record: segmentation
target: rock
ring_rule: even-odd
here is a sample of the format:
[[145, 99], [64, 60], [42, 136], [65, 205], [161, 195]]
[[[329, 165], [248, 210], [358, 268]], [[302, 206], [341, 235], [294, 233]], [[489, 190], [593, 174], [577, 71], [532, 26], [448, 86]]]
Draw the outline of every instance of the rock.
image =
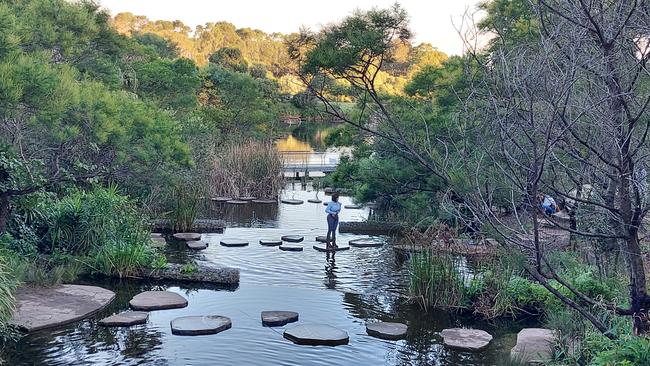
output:
[[288, 235], [280, 237], [282, 240], [287, 242], [298, 243], [303, 241], [304, 240], [304, 236], [298, 235]]
[[285, 329], [284, 336], [285, 338], [297, 344], [304, 345], [323, 345], [334, 346], [347, 344], [349, 341], [349, 337], [346, 331], [324, 324], [301, 324], [286, 330]]
[[243, 205], [248, 204], [248, 201], [240, 200], [230, 200], [225, 202], [228, 204], [235, 205]]
[[224, 285], [235, 285], [239, 283], [239, 269], [235, 268], [219, 266], [211, 263], [201, 262], [197, 262], [195, 271], [183, 271], [183, 264], [168, 263], [164, 268], [153, 271], [147, 270], [141, 272], [139, 276], [159, 280], [168, 280], [188, 282], [199, 283], [206, 283]]
[[249, 242], [245, 240], [233, 239], [225, 239], [220, 241], [220, 245], [227, 247], [239, 247], [248, 246]]
[[115, 297], [115, 293], [101, 287], [80, 285], [62, 285], [48, 288], [32, 287], [19, 288], [16, 293], [16, 309], [9, 323], [28, 332], [68, 324], [85, 318], [103, 309], [112, 302]]
[[288, 244], [284, 243], [278, 247], [280, 250], [287, 251], [295, 251], [293, 252], [303, 251], [303, 246], [294, 244]]
[[353, 247], [358, 247], [362, 248], [369, 247], [380, 247], [384, 245], [384, 243], [380, 241], [368, 238], [364, 239], [357, 239], [351, 240], [349, 241], [349, 245]]
[[166, 240], [162, 237], [152, 237], [151, 240], [151, 246], [158, 248], [165, 247], [167, 243], [166, 244]]
[[223, 331], [231, 328], [232, 324], [231, 320], [228, 317], [213, 315], [207, 316], [188, 316], [176, 318], [171, 321], [171, 326], [172, 334], [179, 335], [187, 335], [191, 336], [200, 335], [216, 334]]
[[296, 312], [286, 311], [263, 311], [261, 314], [262, 323], [266, 326], [281, 326], [285, 325], [289, 323], [298, 321], [300, 315]]
[[320, 203], [323, 201], [319, 199], [308, 199], [307, 201], [310, 203]]
[[130, 300], [129, 304], [132, 309], [147, 311], [180, 308], [185, 308], [188, 304], [187, 300], [178, 294], [173, 292], [165, 291], [147, 291], [136, 295]]
[[440, 333], [443, 338], [444, 345], [451, 348], [466, 351], [478, 351], [487, 347], [493, 338], [490, 334], [482, 330], [475, 329], [455, 328], [448, 329], [445, 329]]
[[547, 364], [553, 357], [553, 349], [556, 339], [555, 334], [552, 330], [541, 328], [525, 328], [520, 331], [517, 336], [517, 343], [511, 350], [511, 358], [520, 362], [538, 364]]
[[281, 202], [286, 204], [297, 205], [303, 204], [304, 202], [303, 200], [293, 199], [282, 199]]
[[185, 241], [197, 241], [201, 239], [201, 234], [199, 233], [175, 233], [177, 234], [173, 234], [173, 237], [178, 240]]
[[325, 236], [317, 236], [315, 239], [317, 242], [324, 243], [327, 241], [327, 237]]
[[387, 322], [376, 322], [372, 323], [367, 323], [366, 328], [367, 334], [375, 337], [384, 339], [393, 340], [397, 340], [403, 338], [406, 334], [408, 329], [407, 325], [401, 323]]
[[251, 201], [254, 203], [261, 204], [277, 204], [277, 200], [267, 199], [255, 199]]
[[208, 245], [208, 242], [201, 240], [197, 241], [191, 241], [187, 242], [187, 246], [189, 249], [196, 250], [202, 250], [207, 249]]
[[152, 239], [157, 238], [163, 238], [163, 234], [161, 233], [151, 233], [150, 236]]
[[313, 246], [314, 249], [320, 252], [336, 252], [348, 250], [350, 249], [350, 247], [346, 245], [340, 245], [335, 249], [327, 249], [327, 248], [326, 244], [317, 244]]
[[230, 197], [214, 197], [210, 200], [217, 202], [222, 202], [220, 203], [226, 202], [232, 200], [232, 198]]
[[146, 322], [150, 313], [138, 311], [126, 311], [118, 314], [114, 314], [99, 321], [99, 325], [109, 327], [126, 327], [146, 323]]
[[242, 196], [244, 197], [239, 197], [238, 200], [245, 201], [251, 201], [256, 200], [256, 197], [248, 196]]
[[351, 205], [344, 205], [344, 208], [347, 209], [360, 209], [363, 207], [359, 205], [349, 204]]
[[259, 241], [261, 245], [266, 246], [278, 246], [282, 244], [282, 240], [264, 239], [262, 239]]

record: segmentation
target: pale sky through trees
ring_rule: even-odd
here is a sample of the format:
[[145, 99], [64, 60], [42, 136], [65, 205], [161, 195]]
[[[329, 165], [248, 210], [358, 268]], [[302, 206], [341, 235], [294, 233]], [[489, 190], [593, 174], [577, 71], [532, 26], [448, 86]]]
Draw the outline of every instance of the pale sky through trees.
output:
[[[321, 26], [341, 19], [356, 9], [369, 9], [373, 7], [388, 7], [396, 2], [392, 0], [328, 0], [324, 1], [302, 0], [279, 0], [275, 1], [261, 0], [214, 1], [202, 0], [99, 0], [103, 7], [109, 9], [112, 15], [122, 12], [131, 12], [137, 15], [144, 15], [153, 20], [180, 20], [191, 27], [208, 22], [229, 21], [239, 28], [247, 27], [259, 29], [269, 33], [276, 32], [289, 33], [298, 31], [300, 26], [305, 25], [316, 31]], [[452, 22], [458, 24], [464, 12], [468, 9], [473, 12], [480, 0], [403, 0], [398, 2], [407, 10], [411, 18], [411, 27], [415, 34], [415, 42], [428, 42], [448, 54], [461, 54], [463, 49], [461, 40]]]

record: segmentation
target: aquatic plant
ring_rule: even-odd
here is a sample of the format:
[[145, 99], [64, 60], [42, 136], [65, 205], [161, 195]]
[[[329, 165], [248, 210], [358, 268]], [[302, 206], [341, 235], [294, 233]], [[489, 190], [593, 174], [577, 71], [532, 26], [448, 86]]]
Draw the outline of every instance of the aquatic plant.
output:
[[168, 214], [171, 224], [173, 230], [179, 232], [190, 231], [198, 215], [200, 204], [200, 188], [184, 184], [175, 187], [172, 193], [172, 205], [171, 210]]
[[440, 253], [433, 253], [428, 251], [418, 253], [414, 253], [411, 257], [409, 264], [409, 292], [412, 300], [418, 303], [425, 310], [432, 308], [457, 308], [462, 306], [464, 297], [464, 281], [462, 276], [458, 270], [456, 262], [452, 255]]
[[101, 248], [93, 257], [92, 267], [94, 272], [106, 275], [117, 276], [121, 278], [126, 277], [131, 277], [139, 275], [143, 269], [149, 268], [152, 263], [159, 263], [162, 261], [156, 258], [159, 255], [149, 246], [145, 244], [123, 243], [112, 243]]

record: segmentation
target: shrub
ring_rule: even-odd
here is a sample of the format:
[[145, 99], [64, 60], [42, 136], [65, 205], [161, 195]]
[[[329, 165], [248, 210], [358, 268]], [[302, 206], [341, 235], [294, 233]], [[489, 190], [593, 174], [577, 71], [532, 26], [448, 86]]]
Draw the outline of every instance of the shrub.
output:
[[199, 190], [189, 186], [181, 185], [183, 186], [177, 186], [173, 191], [172, 205], [169, 217], [173, 230], [179, 232], [190, 231], [198, 215], [200, 202], [199, 194], [200, 196]]
[[597, 354], [589, 365], [596, 366], [627, 366], [650, 365], [650, 340], [643, 337], [627, 336], [610, 343], [610, 348]]
[[95, 272], [106, 275], [117, 276], [121, 278], [135, 276], [141, 273], [143, 269], [152, 267], [152, 264], [158, 264], [162, 261], [156, 257], [159, 255], [149, 246], [143, 243], [112, 243], [101, 248], [93, 257], [93, 262], [92, 266]]

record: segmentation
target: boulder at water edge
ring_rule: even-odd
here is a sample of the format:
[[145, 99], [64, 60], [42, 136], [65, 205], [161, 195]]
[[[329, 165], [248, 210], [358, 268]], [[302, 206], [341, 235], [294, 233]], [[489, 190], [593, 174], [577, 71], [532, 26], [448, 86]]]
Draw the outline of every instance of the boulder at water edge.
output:
[[511, 350], [511, 358], [518, 361], [536, 364], [545, 364], [551, 360], [553, 356], [553, 349], [555, 342], [555, 334], [552, 330], [541, 328], [525, 328], [518, 333], [516, 345]]

